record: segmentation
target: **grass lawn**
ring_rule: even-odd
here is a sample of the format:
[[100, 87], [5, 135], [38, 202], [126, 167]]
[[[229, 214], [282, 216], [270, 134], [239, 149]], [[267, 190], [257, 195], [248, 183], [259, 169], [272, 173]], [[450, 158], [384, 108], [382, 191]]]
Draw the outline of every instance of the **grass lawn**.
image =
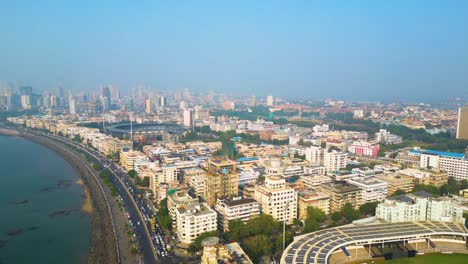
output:
[[464, 264], [468, 263], [468, 255], [462, 254], [439, 254], [435, 253], [433, 254], [419, 255], [413, 258], [409, 258], [393, 260], [385, 261], [379, 263], [392, 264], [437, 264], [441, 263], [454, 264]]

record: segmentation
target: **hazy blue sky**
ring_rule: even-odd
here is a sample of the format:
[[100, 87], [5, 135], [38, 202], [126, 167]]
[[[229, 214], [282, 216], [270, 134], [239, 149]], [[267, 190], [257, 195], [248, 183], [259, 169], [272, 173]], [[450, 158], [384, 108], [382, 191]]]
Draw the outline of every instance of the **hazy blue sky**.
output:
[[142, 83], [160, 89], [188, 88], [233, 91], [249, 94], [300, 95], [315, 97], [376, 98], [431, 98], [468, 94], [468, 0], [432, 0], [306, 1], [197, 1], [181, 0], [123, 1], [115, 0], [73, 1], [1, 0], [0, 5], [0, 80], [33, 85], [34, 89], [52, 89], [60, 81], [67, 88], [92, 90], [101, 84], [110, 83], [124, 90]]

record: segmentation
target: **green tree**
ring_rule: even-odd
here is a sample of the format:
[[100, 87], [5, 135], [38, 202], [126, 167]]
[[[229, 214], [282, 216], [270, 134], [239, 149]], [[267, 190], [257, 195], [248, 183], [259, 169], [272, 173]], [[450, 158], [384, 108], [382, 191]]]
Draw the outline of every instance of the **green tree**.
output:
[[368, 202], [370, 203], [366, 203], [360, 206], [359, 210], [362, 214], [367, 215], [375, 215], [375, 211], [377, 206], [379, 202]]
[[438, 196], [439, 194], [439, 190], [436, 186], [430, 185], [418, 184], [414, 186], [413, 192], [424, 191], [433, 195]]
[[129, 173], [127, 173], [130, 178], [135, 179], [138, 177], [138, 173], [134, 170], [133, 169], [129, 171], [127, 172]]
[[233, 241], [239, 241], [246, 236], [246, 227], [243, 221], [239, 219], [235, 219], [230, 221], [229, 221], [228, 225], [229, 231], [229, 239]]
[[339, 212], [335, 212], [331, 214], [331, 219], [336, 222], [342, 219], [342, 216]]
[[158, 221], [162, 227], [168, 230], [171, 230], [172, 226], [171, 218], [169, 216], [169, 211], [167, 207], [167, 198], [164, 199], [160, 201], [158, 213], [156, 214]]
[[390, 196], [396, 196], [406, 194], [406, 192], [404, 190], [398, 189]]
[[313, 232], [319, 229], [320, 228], [320, 224], [326, 219], [325, 213], [321, 210], [317, 208], [310, 206], [308, 207], [307, 208], [307, 214], [306, 218], [304, 222], [304, 232]]
[[245, 239], [243, 242], [246, 252], [252, 259], [254, 263], [258, 263], [262, 256], [269, 255], [271, 254], [272, 248], [272, 242], [270, 238], [266, 235], [262, 234], [259, 234]]
[[348, 222], [351, 222], [358, 219], [359, 217], [359, 215], [357, 211], [353, 208], [352, 204], [348, 203], [346, 203], [343, 208], [341, 214], [346, 218]]

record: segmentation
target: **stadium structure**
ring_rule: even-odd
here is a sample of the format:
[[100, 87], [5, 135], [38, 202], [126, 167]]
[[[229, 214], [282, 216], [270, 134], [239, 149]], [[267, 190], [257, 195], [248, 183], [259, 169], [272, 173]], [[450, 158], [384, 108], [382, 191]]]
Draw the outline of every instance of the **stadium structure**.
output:
[[333, 264], [355, 262], [371, 259], [392, 259], [408, 257], [413, 257], [419, 254], [437, 252], [463, 253], [468, 254], [467, 243], [468, 231], [464, 225], [458, 223], [448, 222], [422, 221], [415, 221], [411, 222], [387, 223], [371, 223], [361, 224], [355, 223], [348, 225], [325, 229], [295, 237], [293, 242], [285, 249], [281, 259], [281, 264], [307, 264], [311, 263], [322, 264], [328, 263]]
[[179, 137], [186, 130], [181, 126], [174, 123], [133, 123], [132, 126], [130, 123], [120, 124], [110, 126], [105, 129], [107, 133], [115, 137], [117, 137], [129, 139], [133, 131], [133, 137], [134, 141], [139, 142], [145, 143], [149, 144], [156, 141], [177, 141]]

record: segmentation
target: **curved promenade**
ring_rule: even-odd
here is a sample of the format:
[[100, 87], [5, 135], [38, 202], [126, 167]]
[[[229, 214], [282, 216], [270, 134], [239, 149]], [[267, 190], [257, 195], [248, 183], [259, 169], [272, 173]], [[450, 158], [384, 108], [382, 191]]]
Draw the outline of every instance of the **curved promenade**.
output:
[[68, 161], [79, 177], [83, 180], [84, 184], [89, 191], [93, 203], [94, 209], [90, 216], [91, 217], [90, 234], [90, 251], [88, 259], [88, 263], [121, 263], [115, 225], [110, 208], [108, 199], [100, 182], [95, 173], [90, 166], [79, 153], [70, 148], [51, 139], [37, 134], [29, 133], [23, 131], [15, 134], [24, 138], [45, 146], [56, 152], [62, 157]]

